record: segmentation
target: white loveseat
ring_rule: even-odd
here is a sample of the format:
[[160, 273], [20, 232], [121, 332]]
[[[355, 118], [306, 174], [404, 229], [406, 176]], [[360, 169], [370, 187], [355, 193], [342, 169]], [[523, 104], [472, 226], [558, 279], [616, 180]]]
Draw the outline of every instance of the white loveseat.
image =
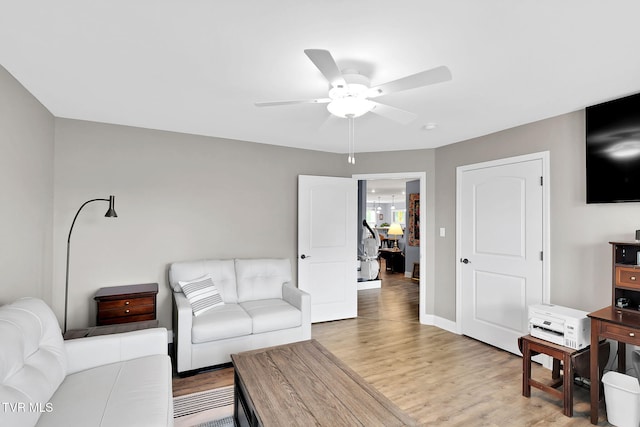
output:
[[[172, 263], [169, 268], [169, 283], [173, 290], [174, 312], [173, 324], [177, 371], [181, 373], [231, 362], [230, 355], [238, 352], [310, 339], [311, 335], [310, 311], [311, 307], [310, 295], [291, 284], [291, 267], [289, 259], [232, 259], [228, 260], [203, 260]], [[179, 282], [190, 281], [209, 274], [225, 305], [218, 306], [194, 317], [191, 304], [183, 292]]]
[[25, 426], [160, 426], [173, 425], [173, 412], [171, 362], [167, 352], [167, 331], [161, 328], [63, 341], [58, 321], [51, 309], [39, 298], [23, 298], [0, 308], [0, 426]]

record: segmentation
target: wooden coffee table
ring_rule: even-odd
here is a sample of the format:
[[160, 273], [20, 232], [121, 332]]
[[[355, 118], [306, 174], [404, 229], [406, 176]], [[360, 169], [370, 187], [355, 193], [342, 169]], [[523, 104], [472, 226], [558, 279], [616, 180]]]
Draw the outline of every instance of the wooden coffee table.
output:
[[309, 426], [412, 426], [418, 424], [315, 340], [311, 340], [231, 355], [235, 373], [234, 417], [237, 425], [264, 426], [300, 425]]

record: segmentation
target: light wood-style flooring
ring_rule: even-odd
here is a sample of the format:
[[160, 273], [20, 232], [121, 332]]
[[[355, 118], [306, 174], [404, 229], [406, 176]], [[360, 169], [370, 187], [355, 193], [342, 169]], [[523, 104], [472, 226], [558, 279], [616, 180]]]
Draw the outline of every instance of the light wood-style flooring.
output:
[[[533, 388], [530, 399], [523, 397], [521, 387], [522, 361], [520, 357], [464, 336], [457, 335], [432, 326], [420, 325], [418, 318], [419, 292], [417, 283], [399, 273], [389, 274], [382, 272], [382, 288], [359, 291], [357, 318], [316, 324], [312, 328], [312, 336], [371, 384], [411, 416], [426, 426], [589, 426], [589, 390], [574, 386], [574, 415], [571, 419], [563, 415], [561, 401]], [[174, 378], [174, 396], [233, 383], [232, 368], [198, 374], [184, 379]], [[533, 368], [533, 377], [541, 380], [550, 379], [550, 371], [536, 365]], [[607, 426], [603, 402], [601, 406], [599, 426]]]

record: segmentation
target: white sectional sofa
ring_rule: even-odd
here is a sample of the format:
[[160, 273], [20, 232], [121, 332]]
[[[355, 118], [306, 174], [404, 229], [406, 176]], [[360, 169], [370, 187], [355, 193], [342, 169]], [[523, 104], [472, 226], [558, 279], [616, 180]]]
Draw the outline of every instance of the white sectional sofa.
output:
[[[178, 374], [230, 362], [232, 353], [310, 339], [311, 335], [310, 307], [310, 295], [291, 284], [291, 267], [289, 259], [231, 259], [227, 260], [201, 260], [172, 263], [169, 268], [169, 283], [173, 290], [174, 312], [173, 326], [177, 368]], [[208, 275], [218, 290], [224, 304], [195, 316], [190, 302], [183, 292], [179, 282], [191, 281]]]
[[167, 352], [167, 331], [161, 328], [63, 341], [58, 321], [51, 309], [41, 300], [34, 298], [23, 298], [0, 308], [0, 425], [16, 427], [27, 426], [162, 426], [173, 425], [172, 375], [171, 362]]

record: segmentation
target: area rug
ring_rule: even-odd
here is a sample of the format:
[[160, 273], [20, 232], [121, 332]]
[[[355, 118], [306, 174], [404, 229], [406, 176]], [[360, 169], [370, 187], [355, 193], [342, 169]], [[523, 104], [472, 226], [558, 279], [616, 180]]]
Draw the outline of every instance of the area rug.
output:
[[233, 416], [233, 401], [234, 387], [232, 386], [218, 388], [176, 397], [173, 398], [174, 408], [174, 427], [191, 427], [195, 426], [204, 427], [225, 427], [228, 425], [233, 425], [232, 414]]
[[233, 417], [225, 417], [225, 418], [218, 420], [207, 422], [199, 425], [196, 427], [233, 427], [235, 426]]

